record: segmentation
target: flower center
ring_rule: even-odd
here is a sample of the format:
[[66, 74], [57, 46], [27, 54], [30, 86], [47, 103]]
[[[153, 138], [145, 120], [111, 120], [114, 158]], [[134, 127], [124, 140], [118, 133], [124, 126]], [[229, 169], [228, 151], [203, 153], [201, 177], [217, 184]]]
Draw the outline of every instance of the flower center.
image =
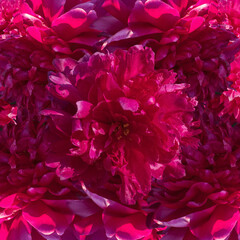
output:
[[130, 125], [127, 123], [122, 123], [120, 124], [115, 128], [114, 133], [117, 139], [119, 140], [123, 138], [124, 137], [128, 136], [130, 131], [129, 128]]

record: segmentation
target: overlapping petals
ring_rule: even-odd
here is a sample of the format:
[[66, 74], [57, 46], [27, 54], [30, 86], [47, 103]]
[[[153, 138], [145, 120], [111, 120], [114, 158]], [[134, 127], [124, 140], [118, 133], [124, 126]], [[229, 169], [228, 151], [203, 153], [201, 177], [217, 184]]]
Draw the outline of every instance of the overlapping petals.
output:
[[240, 49], [239, 28], [239, 2], [234, 0], [29, 0], [1, 0], [0, 6], [0, 238], [4, 240], [99, 240], [175, 240], [234, 240], [239, 239], [240, 169], [240, 110], [239, 53]]
[[19, 15], [16, 16], [15, 22], [17, 22], [16, 27], [20, 30], [23, 35], [28, 35], [40, 43], [54, 50], [56, 53], [72, 55], [76, 57], [80, 56], [88, 49], [90, 51], [94, 51], [94, 45], [98, 43], [101, 39], [99, 36], [99, 31], [92, 29], [91, 24], [96, 20], [97, 16], [94, 9], [95, 5], [94, 1], [83, 3], [80, 1], [73, 2], [69, 1], [57, 1], [53, 0], [49, 1], [40, 1], [30, 0], [23, 3], [19, 11]]
[[[146, 195], [150, 190], [151, 176], [160, 177], [165, 165], [176, 159], [181, 150], [179, 145], [191, 143], [196, 146], [198, 141], [193, 135], [198, 133], [192, 130], [192, 118], [191, 113], [194, 109], [196, 102], [188, 97], [180, 91], [187, 86], [183, 84], [175, 84], [175, 76], [172, 72], [164, 71], [154, 71], [154, 55], [150, 49], [136, 46], [127, 51], [118, 51], [111, 55], [95, 54], [86, 62], [82, 61], [78, 63], [71, 60], [60, 60], [55, 63], [63, 73], [52, 73], [49, 77], [51, 81], [49, 87], [54, 96], [76, 105], [76, 112], [73, 116], [71, 142], [75, 147], [70, 149], [71, 154], [80, 156], [89, 165], [101, 160], [106, 170], [120, 177], [122, 182], [118, 193], [122, 201], [129, 204], [134, 204], [136, 200]], [[83, 73], [79, 70], [85, 67], [87, 71]], [[135, 167], [136, 160], [140, 163], [136, 164], [143, 167]], [[72, 69], [70, 73], [67, 69]]]

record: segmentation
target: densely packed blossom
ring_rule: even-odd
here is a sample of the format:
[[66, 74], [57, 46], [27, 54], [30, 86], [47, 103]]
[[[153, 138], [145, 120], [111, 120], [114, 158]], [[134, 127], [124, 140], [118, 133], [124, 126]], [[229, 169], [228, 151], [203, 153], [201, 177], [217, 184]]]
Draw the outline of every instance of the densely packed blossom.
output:
[[[161, 173], [167, 164], [178, 160], [181, 151], [180, 145], [190, 144], [197, 145], [197, 139], [192, 136], [197, 133], [192, 128], [193, 110], [197, 102], [182, 93], [182, 89], [187, 87], [186, 84], [176, 84], [175, 74], [166, 70], [154, 71], [154, 54], [150, 49], [139, 46], [135, 46], [126, 51], [119, 50], [111, 54], [95, 54], [88, 58], [75, 63], [72, 59], [58, 60], [55, 64], [59, 71], [56, 75], [53, 71], [49, 76], [49, 91], [57, 98], [65, 100], [73, 105], [70, 109], [75, 109], [72, 119], [71, 143], [75, 146], [69, 149], [71, 155], [79, 156], [85, 163], [92, 164], [102, 162], [106, 171], [110, 171], [113, 176], [120, 177], [122, 183], [118, 192], [121, 200], [128, 204], [134, 204], [136, 200], [143, 197], [151, 190], [151, 177], [161, 178]], [[49, 114], [54, 115], [54, 110], [49, 110]], [[136, 169], [135, 161], [139, 162]], [[67, 69], [73, 69], [69, 73]], [[64, 66], [63, 72], [60, 70]], [[131, 66], [127, 65], [131, 62]]]
[[0, 0], [0, 235], [2, 240], [45, 240], [160, 240], [236, 240], [240, 238], [240, 59], [240, 4], [238, 0]]

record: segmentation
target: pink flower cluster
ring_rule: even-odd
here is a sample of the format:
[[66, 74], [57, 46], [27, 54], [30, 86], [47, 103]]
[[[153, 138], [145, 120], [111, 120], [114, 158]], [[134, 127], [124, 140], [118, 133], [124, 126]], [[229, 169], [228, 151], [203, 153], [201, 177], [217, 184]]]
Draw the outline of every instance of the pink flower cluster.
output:
[[7, 240], [210, 240], [240, 240], [240, 2], [235, 0], [0, 0], [0, 240]]

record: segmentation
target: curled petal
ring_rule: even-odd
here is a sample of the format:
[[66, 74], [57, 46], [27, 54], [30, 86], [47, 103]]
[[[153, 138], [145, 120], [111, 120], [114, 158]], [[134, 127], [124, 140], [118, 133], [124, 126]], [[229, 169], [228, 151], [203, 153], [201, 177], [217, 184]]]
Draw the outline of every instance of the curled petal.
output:
[[96, 15], [95, 11], [91, 10], [88, 14], [83, 9], [79, 8], [75, 8], [55, 19], [52, 23], [52, 28], [56, 31], [59, 36], [66, 40], [68, 40], [87, 30], [92, 22], [96, 19]]

